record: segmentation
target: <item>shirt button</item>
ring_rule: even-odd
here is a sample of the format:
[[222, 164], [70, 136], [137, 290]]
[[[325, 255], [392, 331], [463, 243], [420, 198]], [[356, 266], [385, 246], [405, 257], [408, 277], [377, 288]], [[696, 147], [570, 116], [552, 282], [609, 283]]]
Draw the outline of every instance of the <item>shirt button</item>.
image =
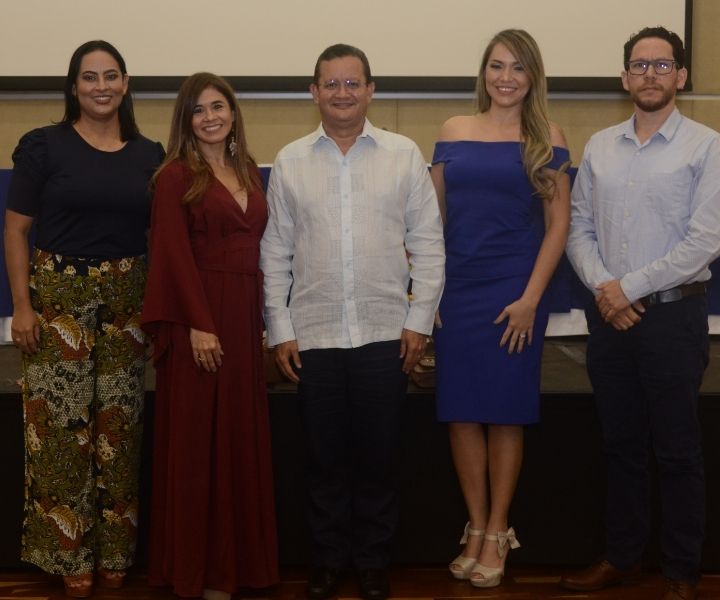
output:
[[627, 247], [627, 243], [623, 243], [622, 246], [623, 249], [626, 249]]

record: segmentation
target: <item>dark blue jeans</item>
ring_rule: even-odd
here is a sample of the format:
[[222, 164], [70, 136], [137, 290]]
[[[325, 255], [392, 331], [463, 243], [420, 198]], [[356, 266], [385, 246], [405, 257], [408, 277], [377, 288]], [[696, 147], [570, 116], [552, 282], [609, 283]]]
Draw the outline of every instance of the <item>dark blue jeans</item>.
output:
[[406, 394], [407, 378], [401, 369], [399, 340], [367, 344], [358, 348], [309, 350], [300, 353], [302, 368], [298, 372], [300, 378], [299, 391], [307, 445], [309, 498], [308, 519], [314, 546], [314, 566], [342, 568], [352, 565], [359, 569], [384, 568], [389, 564], [389, 546], [397, 525], [398, 503], [395, 468], [400, 408]]
[[649, 535], [649, 460], [653, 454], [657, 463], [661, 498], [663, 574], [670, 579], [696, 582], [700, 576], [700, 564], [705, 522], [705, 488], [701, 435], [697, 412], [699, 390], [709, 354], [709, 340], [707, 323], [707, 299], [703, 296], [694, 296], [675, 302], [649, 307], [638, 324], [624, 333], [603, 322], [594, 306], [587, 314], [590, 335], [587, 352], [587, 363], [602, 428], [608, 472], [607, 527], [607, 560], [623, 570], [639, 563]]

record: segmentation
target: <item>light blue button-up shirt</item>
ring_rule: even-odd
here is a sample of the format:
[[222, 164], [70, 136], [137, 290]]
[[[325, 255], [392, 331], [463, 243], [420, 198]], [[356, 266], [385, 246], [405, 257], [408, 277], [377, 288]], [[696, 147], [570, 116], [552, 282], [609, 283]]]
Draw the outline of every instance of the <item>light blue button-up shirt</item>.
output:
[[[322, 128], [282, 149], [274, 162], [268, 187], [269, 222], [261, 243], [261, 268], [264, 273], [265, 313], [269, 346], [296, 339], [300, 350], [323, 348], [347, 348], [400, 338], [403, 328], [425, 334], [430, 334], [444, 280], [444, 240], [436, 196], [428, 170], [416, 143], [403, 136], [374, 128], [367, 120], [362, 133], [345, 156]], [[411, 277], [413, 281], [413, 296], [411, 302], [406, 291]]]
[[676, 108], [656, 133], [644, 143], [640, 143], [635, 132], [635, 118], [597, 133], [588, 141], [572, 192], [572, 221], [566, 253], [583, 283], [595, 293], [597, 284], [618, 278], [623, 291], [631, 303], [651, 293], [710, 278], [708, 266], [720, 253], [720, 133], [682, 116]]

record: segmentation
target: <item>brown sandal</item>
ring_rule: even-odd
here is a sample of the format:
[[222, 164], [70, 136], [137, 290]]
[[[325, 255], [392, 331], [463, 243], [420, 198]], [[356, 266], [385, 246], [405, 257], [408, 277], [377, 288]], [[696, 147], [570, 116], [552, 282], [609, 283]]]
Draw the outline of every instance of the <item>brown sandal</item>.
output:
[[66, 596], [73, 598], [87, 598], [91, 596], [93, 592], [93, 578], [91, 573], [86, 573], [86, 574], [63, 576], [63, 580]]
[[97, 573], [99, 580], [99, 586], [107, 588], [118, 589], [122, 587], [127, 572], [123, 570], [117, 570], [107, 569], [103, 567], [97, 567]]

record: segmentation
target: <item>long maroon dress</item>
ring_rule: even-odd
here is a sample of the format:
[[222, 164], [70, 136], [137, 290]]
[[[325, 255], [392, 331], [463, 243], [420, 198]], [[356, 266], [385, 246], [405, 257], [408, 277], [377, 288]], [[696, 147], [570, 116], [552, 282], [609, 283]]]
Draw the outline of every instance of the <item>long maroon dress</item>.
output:
[[[261, 305], [262, 274], [258, 269], [259, 243], [267, 221], [267, 207], [261, 188], [250, 192], [245, 213], [224, 186], [216, 179], [200, 200], [187, 206], [180, 202], [191, 181], [189, 170], [178, 161], [167, 166], [159, 177], [153, 202], [149, 276], [142, 318], [143, 328], [154, 336], [156, 377], [153, 482], [150, 531], [149, 582], [155, 585], [171, 585], [178, 596], [200, 597], [204, 588], [233, 592], [242, 587], [265, 587], [278, 582], [276, 527], [274, 505], [269, 420], [261, 349]], [[189, 339], [189, 327], [217, 334], [223, 351], [222, 366], [213, 374], [196, 367]]]

